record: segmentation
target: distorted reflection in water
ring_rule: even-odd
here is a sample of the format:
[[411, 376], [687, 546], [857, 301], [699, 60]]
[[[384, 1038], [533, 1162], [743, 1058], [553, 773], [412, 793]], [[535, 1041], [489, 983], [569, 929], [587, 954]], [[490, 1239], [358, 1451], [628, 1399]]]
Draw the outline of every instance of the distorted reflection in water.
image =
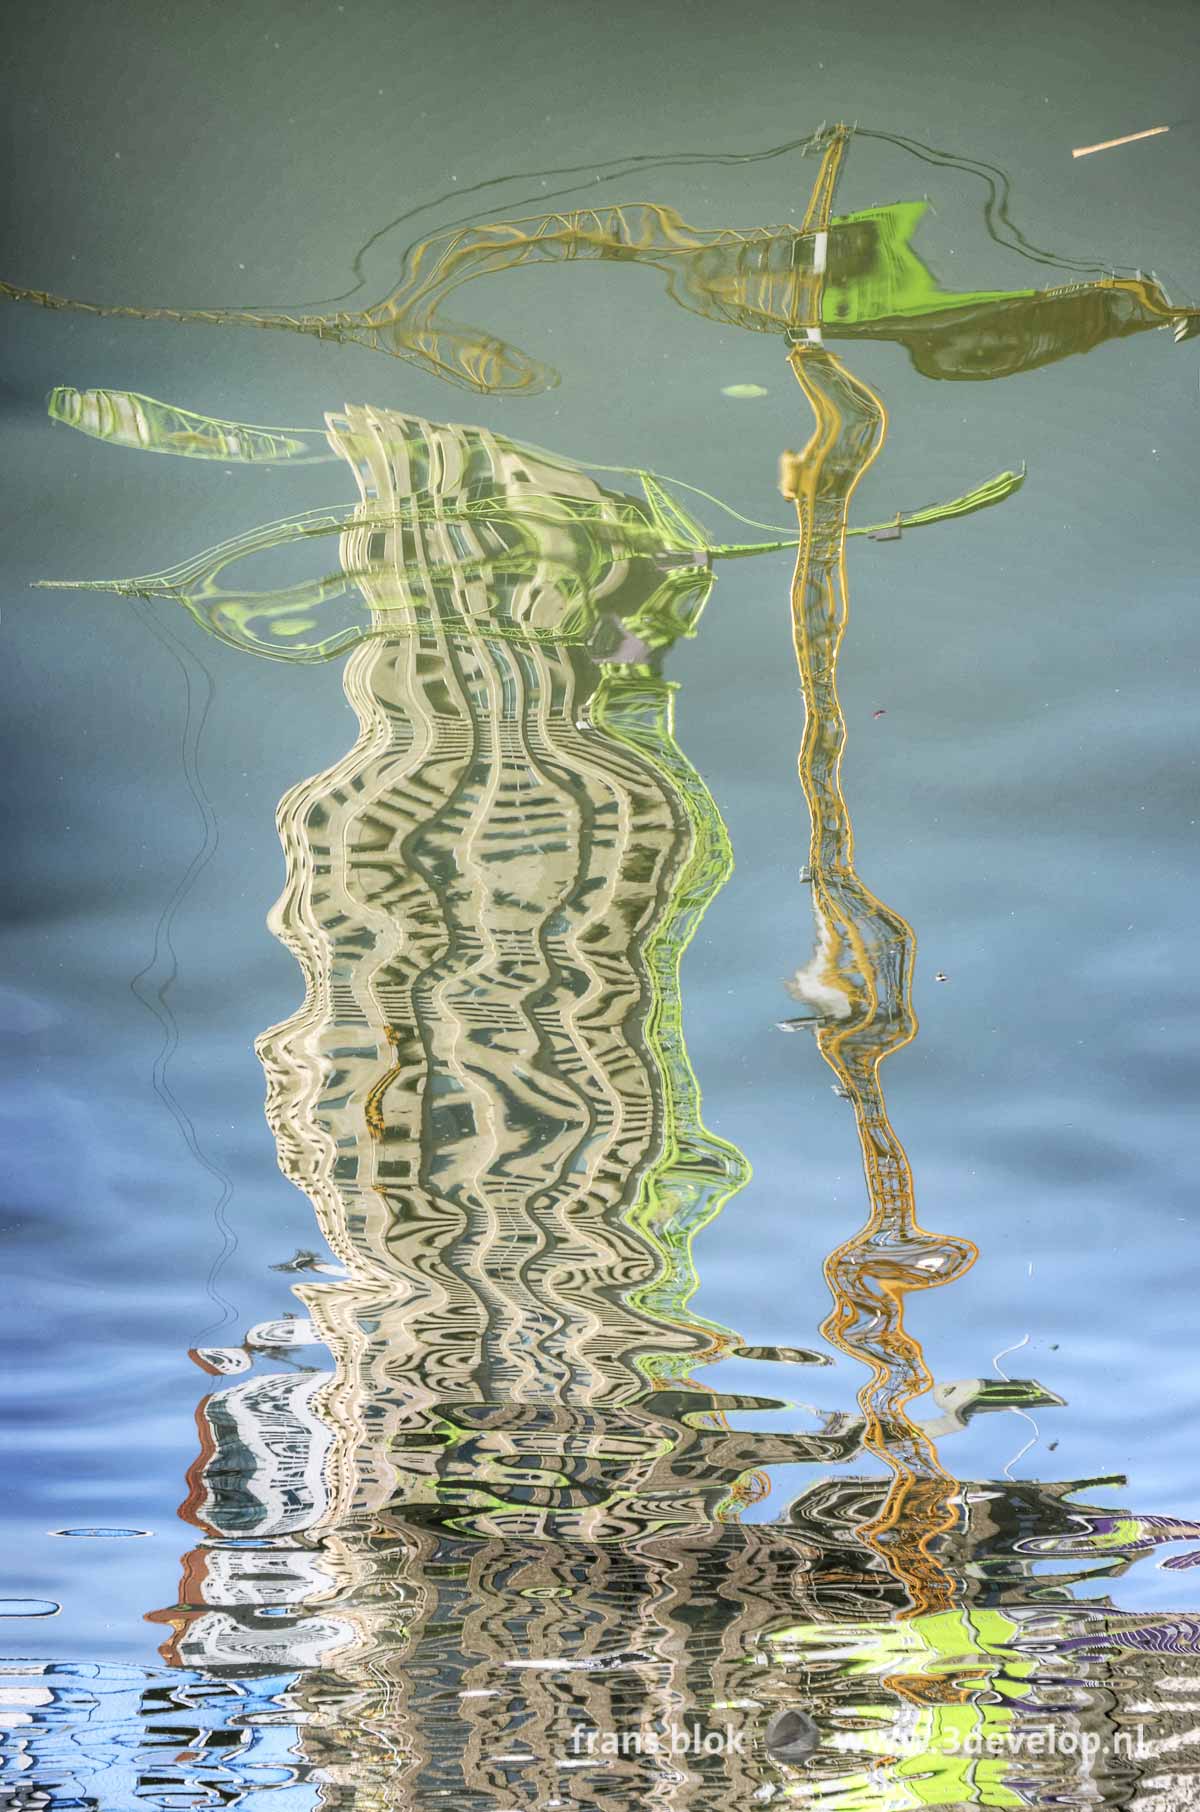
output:
[[[1025, 1341], [994, 1355], [990, 1376], [935, 1378], [914, 1322], [929, 1291], [954, 1291], [980, 1256], [970, 1236], [918, 1220], [919, 1179], [885, 1101], [882, 1062], [914, 1040], [915, 928], [859, 879], [842, 766], [848, 743], [837, 669], [850, 640], [846, 539], [968, 533], [961, 520], [1013, 498], [1026, 476], [1014, 467], [936, 504], [853, 521], [852, 498], [889, 429], [883, 397], [853, 367], [859, 341], [898, 342], [921, 377], [984, 382], [1035, 370], [1148, 329], [1190, 339], [1200, 318], [1152, 277], [1081, 273], [1039, 289], [943, 289], [913, 245], [925, 202], [833, 211], [853, 132], [839, 127], [807, 142], [808, 211], [788, 229], [696, 228], [657, 203], [458, 225], [415, 244], [386, 302], [357, 313], [102, 309], [103, 314], [274, 327], [370, 346], [488, 395], [539, 388], [551, 374], [491, 331], [447, 324], [440, 304], [460, 281], [516, 266], [593, 259], [655, 265], [674, 301], [709, 321], [780, 335], [814, 429], [802, 453], [772, 447], [796, 524], [713, 529], [723, 505], [641, 468], [590, 467], [495, 431], [364, 403], [326, 412], [324, 429], [251, 426], [129, 391], [56, 389], [53, 417], [103, 442], [237, 467], [329, 464], [332, 504], [268, 522], [137, 580], [89, 582], [248, 653], [298, 665], [341, 657], [358, 739], [277, 807], [287, 878], [269, 922], [303, 975], [304, 1001], [257, 1041], [280, 1169], [310, 1201], [322, 1245], [278, 1261], [298, 1306], [284, 1316], [206, 1330], [189, 1349], [206, 1379], [182, 1513], [195, 1531], [173, 1604], [141, 1607], [161, 1632], [161, 1668], [79, 1659], [9, 1663], [0, 1689], [17, 1805], [325, 1807], [819, 1806], [842, 1812], [981, 1806], [1151, 1806], [1157, 1782], [1185, 1799], [1200, 1763], [1191, 1723], [1200, 1622], [1189, 1612], [1127, 1610], [1105, 1584], [1167, 1547], [1179, 1575], [1199, 1560], [1200, 1524], [1100, 1502], [1119, 1479], [1015, 1475], [977, 1478], [955, 1465], [953, 1443], [982, 1415], [1071, 1412], [1050, 1382], [1007, 1373]], [[865, 1211], [848, 1215], [824, 1267], [833, 1307], [819, 1330], [798, 1324], [776, 1344], [711, 1320], [697, 1305], [705, 1231], [752, 1189], [753, 1153], [708, 1130], [685, 1037], [680, 961], [734, 861], [722, 812], [677, 737], [673, 650], [696, 633], [723, 562], [754, 560], [783, 604], [776, 553], [794, 546], [790, 623], [803, 707], [795, 725], [810, 842], [791, 851], [816, 935], [786, 986], [802, 1010], [783, 1029], [810, 1032], [862, 1157]], [[1000, 174], [977, 165], [993, 240], [1038, 263], [1056, 263], [1013, 228]], [[834, 1353], [857, 1369], [854, 1407], [818, 1401]], [[150, 1532], [83, 1520], [52, 1532], [98, 1543]], [[154, 1080], [168, 1106], [175, 1035], [163, 983], [166, 1041]], [[0, 1604], [4, 1616], [50, 1616], [56, 1600]], [[888, 139], [936, 166], [968, 167], [909, 140]], [[284, 550], [310, 566], [260, 583]]]

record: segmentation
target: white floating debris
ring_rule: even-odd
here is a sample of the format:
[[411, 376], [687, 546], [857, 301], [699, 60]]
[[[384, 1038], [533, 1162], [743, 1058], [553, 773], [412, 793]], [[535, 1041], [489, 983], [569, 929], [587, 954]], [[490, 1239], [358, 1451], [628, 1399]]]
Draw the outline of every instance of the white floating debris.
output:
[[722, 388], [721, 394], [727, 397], [738, 400], [759, 398], [769, 394], [768, 390], [762, 386], [750, 383], [730, 384]]

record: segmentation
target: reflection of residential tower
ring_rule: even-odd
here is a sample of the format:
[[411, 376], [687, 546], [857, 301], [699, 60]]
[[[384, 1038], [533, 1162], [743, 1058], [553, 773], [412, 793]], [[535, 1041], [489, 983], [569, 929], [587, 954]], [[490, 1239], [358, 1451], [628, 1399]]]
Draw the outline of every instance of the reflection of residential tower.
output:
[[[660, 1419], [618, 1430], [625, 1407], [719, 1349], [723, 1336], [691, 1315], [690, 1239], [743, 1177], [741, 1157], [703, 1129], [681, 1032], [676, 976], [681, 949], [729, 861], [717, 810], [671, 737], [671, 695], [653, 651], [689, 625], [712, 581], [688, 551], [646, 547], [652, 523], [581, 475], [475, 430], [446, 430], [364, 408], [331, 421], [331, 438], [359, 476], [362, 513], [343, 533], [342, 560], [384, 629], [351, 656], [344, 683], [361, 725], [356, 746], [330, 771], [292, 791], [279, 810], [289, 876], [272, 923], [302, 964], [307, 998], [296, 1016], [260, 1041], [282, 1167], [309, 1195], [347, 1281], [297, 1287], [337, 1367], [319, 1402], [333, 1433], [331, 1521], [423, 1500], [538, 1527], [547, 1517], [593, 1528], [615, 1490], [642, 1491], [664, 1438]], [[434, 495], [438, 519], [417, 520], [406, 499]]]

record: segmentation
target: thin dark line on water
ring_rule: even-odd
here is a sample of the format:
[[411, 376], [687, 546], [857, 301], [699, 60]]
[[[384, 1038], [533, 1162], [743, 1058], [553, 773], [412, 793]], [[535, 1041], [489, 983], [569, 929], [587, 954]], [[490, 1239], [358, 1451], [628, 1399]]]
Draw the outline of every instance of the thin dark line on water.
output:
[[1011, 182], [1006, 173], [997, 166], [940, 149], [902, 135], [855, 126], [855, 135], [891, 143], [924, 161], [939, 166], [957, 168], [980, 179], [988, 188], [988, 199], [984, 206], [984, 217], [990, 237], [998, 244], [1032, 261], [1063, 269], [1107, 273], [1119, 268], [1131, 271], [1134, 267], [1114, 267], [1061, 256], [1034, 245], [1019, 229], [1009, 213]]
[[[172, 1116], [192, 1157], [220, 1186], [212, 1213], [222, 1242], [206, 1278], [206, 1294], [223, 1313], [196, 1335], [193, 1346], [237, 1316], [235, 1306], [218, 1289], [219, 1274], [238, 1246], [238, 1238], [226, 1214], [233, 1192], [232, 1179], [202, 1147], [193, 1121], [169, 1081], [169, 1066], [180, 1044], [179, 1025], [168, 996], [180, 970], [174, 939], [174, 925], [185, 901], [220, 846], [220, 833], [215, 811], [204, 786], [200, 766], [200, 749], [214, 694], [213, 679], [205, 663], [162, 623], [149, 603], [131, 598], [132, 610], [175, 661], [183, 678], [185, 699], [184, 719], [179, 738], [183, 777], [202, 821], [202, 840], [169, 897], [155, 927], [153, 952], [147, 963], [130, 979], [130, 992], [157, 1020], [163, 1037], [151, 1071], [153, 1090]], [[197, 708], [195, 676], [200, 679], [201, 701]]]

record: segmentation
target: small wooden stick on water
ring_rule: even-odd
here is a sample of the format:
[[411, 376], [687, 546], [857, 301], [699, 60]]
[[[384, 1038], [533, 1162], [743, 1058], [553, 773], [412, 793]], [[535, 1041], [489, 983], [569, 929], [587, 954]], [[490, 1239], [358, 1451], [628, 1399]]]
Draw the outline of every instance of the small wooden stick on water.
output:
[[1143, 131], [1073, 150], [1072, 157], [1078, 158], [1108, 149], [1117, 147], [1165, 133], [1170, 130], [1168, 126], [1157, 126]]

